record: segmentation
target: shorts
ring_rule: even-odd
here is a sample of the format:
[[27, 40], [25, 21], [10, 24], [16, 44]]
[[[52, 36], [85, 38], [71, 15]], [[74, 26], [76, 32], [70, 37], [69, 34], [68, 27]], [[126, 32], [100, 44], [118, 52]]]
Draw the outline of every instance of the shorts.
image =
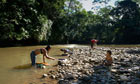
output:
[[35, 66], [36, 62], [36, 56], [34, 51], [32, 51], [30, 55], [31, 59], [31, 62], [32, 66]]

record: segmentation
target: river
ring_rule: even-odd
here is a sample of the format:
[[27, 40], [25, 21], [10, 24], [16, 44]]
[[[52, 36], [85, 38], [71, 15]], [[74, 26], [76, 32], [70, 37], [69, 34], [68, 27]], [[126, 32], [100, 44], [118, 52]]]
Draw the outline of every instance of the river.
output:
[[[30, 63], [30, 52], [35, 49], [39, 48], [43, 48], [46, 46], [26, 46], [22, 47], [12, 47], [0, 48], [0, 84], [27, 84], [27, 81], [26, 80], [30, 81], [31, 79], [32, 83], [36, 80], [37, 80], [36, 76], [34, 79], [33, 77], [39, 74], [45, 73], [48, 71], [45, 69], [39, 69], [31, 68], [30, 65], [31, 61]], [[60, 48], [64, 48], [66, 47], [71, 48], [76, 46], [79, 47], [79, 46], [81, 47], [82, 45], [53, 45], [51, 50], [49, 54], [49, 56], [51, 56], [57, 59], [62, 58], [60, 55], [63, 53], [60, 50]], [[57, 62], [58, 61], [48, 60], [49, 59], [45, 60], [51, 65], [55, 65]], [[37, 62], [42, 62], [42, 56], [37, 56]], [[49, 66], [46, 68], [50, 68], [53, 66]], [[119, 47], [123, 47], [121, 46], [123, 45], [119, 46]], [[131, 46], [129, 47], [133, 47], [135, 46]]]
[[[46, 46], [26, 46], [24, 47], [14, 47], [0, 48], [0, 84], [26, 84], [26, 80], [36, 80], [36, 78], [33, 78], [33, 76], [41, 73], [45, 73], [47, 71], [44, 69], [45, 70], [41, 69], [35, 69], [30, 67], [30, 52], [35, 49], [39, 48], [43, 48]], [[58, 56], [62, 54], [62, 52], [60, 52], [60, 48], [69, 47], [71, 46], [67, 46], [55, 45], [56, 46], [52, 46], [52, 48], [49, 54], [49, 56], [51, 56], [57, 59], [57, 58], [61, 58]], [[48, 63], [52, 65], [56, 63], [56, 61], [50, 60], [46, 60]], [[42, 62], [42, 56], [37, 56], [37, 62]], [[46, 67], [48, 68], [52, 67], [50, 66]]]

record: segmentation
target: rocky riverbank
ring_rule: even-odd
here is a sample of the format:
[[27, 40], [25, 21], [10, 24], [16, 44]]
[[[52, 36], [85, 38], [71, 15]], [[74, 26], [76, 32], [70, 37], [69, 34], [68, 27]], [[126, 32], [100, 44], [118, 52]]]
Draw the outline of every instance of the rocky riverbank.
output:
[[[136, 47], [134, 48], [118, 48], [100, 47], [96, 48], [98, 49], [92, 50], [87, 47], [83, 47], [85, 48], [74, 48], [73, 50], [73, 54], [68, 57], [67, 59], [59, 61], [58, 64], [58, 71], [51, 71], [50, 77], [53, 79], [55, 79], [59, 80], [58, 84], [140, 84], [140, 49]], [[107, 50], [111, 50], [112, 51], [113, 63], [112, 67], [109, 69], [106, 67], [102, 65], [102, 61], [105, 59], [105, 55]]]

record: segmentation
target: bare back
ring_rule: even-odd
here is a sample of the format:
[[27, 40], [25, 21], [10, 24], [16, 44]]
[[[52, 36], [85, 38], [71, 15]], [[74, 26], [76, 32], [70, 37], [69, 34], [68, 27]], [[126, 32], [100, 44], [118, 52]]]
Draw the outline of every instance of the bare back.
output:
[[47, 52], [47, 51], [43, 49], [45, 48], [40, 48], [42, 49], [38, 49], [34, 50], [34, 51], [36, 55], [41, 54], [46, 54]]

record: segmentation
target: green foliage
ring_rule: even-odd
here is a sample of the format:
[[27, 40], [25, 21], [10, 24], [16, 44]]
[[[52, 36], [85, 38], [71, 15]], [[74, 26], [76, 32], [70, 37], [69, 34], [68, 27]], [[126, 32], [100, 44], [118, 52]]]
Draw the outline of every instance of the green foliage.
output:
[[138, 4], [140, 4], [140, 0], [132, 0], [134, 1]]
[[39, 13], [38, 9], [36, 7], [38, 3], [37, 1], [33, 0], [24, 0], [26, 1], [20, 0], [16, 0], [14, 1], [10, 0], [5, 1], [7, 2], [1, 3], [0, 8], [1, 11], [0, 16], [0, 36], [1, 36], [0, 40], [5, 40], [5, 41], [9, 40], [10, 41], [18, 41], [32, 39], [37, 41], [38, 42], [42, 41], [43, 40], [47, 40], [48, 35], [50, 35], [50, 31], [52, 22], [50, 20], [49, 21], [45, 15]]
[[[54, 44], [59, 43], [89, 43], [91, 39], [95, 38], [99, 40], [99, 43], [138, 43], [140, 42], [140, 38], [136, 38], [140, 36], [140, 15], [139, 0], [125, 0], [121, 1], [121, 0], [117, 2], [116, 7], [107, 6], [103, 8], [99, 8], [101, 9], [95, 14], [91, 11], [86, 11], [86, 10], [82, 8], [82, 4], [77, 0], [1, 0], [0, 3], [0, 37], [1, 35], [0, 42], [1, 44], [5, 42], [10, 42], [14, 41], [15, 42], [26, 43], [30, 42], [31, 44], [44, 42], [46, 45], [46, 41], [48, 43]], [[102, 3], [106, 4], [111, 0], [93, 0], [93, 3]]]
[[106, 4], [110, 1], [112, 0], [93, 0], [93, 3], [98, 3], [96, 2], [101, 3], [105, 3]]
[[48, 18], [49, 19], [53, 21], [57, 20], [57, 18], [59, 18], [63, 11], [65, 3], [66, 0], [35, 0], [38, 2], [38, 6], [36, 6], [36, 7], [39, 12], [40, 13], [45, 14]]
[[115, 24], [113, 24], [116, 31], [114, 32], [116, 33], [115, 40], [116, 42], [127, 43], [138, 43], [139, 38], [138, 40], [136, 37], [140, 36], [140, 34], [137, 33], [140, 32], [140, 28], [139, 30], [140, 24], [140, 17], [139, 6], [134, 2], [130, 0], [125, 0], [120, 2], [119, 2], [117, 7], [112, 10], [111, 13], [112, 18], [113, 16], [114, 23]]

